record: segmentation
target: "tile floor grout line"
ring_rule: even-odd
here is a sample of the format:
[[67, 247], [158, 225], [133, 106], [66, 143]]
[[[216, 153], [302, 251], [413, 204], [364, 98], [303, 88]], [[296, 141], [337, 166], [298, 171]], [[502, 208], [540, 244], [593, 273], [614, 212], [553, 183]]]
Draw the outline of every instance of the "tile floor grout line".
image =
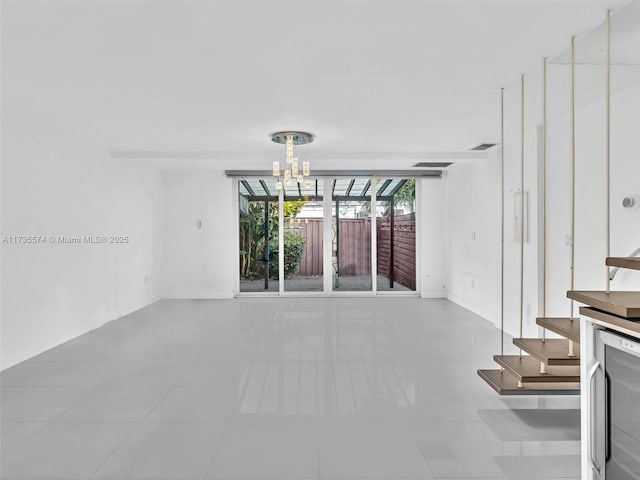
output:
[[351, 362], [349, 357], [347, 357], [346, 360], [346, 366], [348, 371], [351, 389], [351, 391], [353, 398], [354, 412], [358, 412], [358, 397], [356, 392], [353, 374], [351, 366]]
[[271, 365], [270, 362], [266, 362], [265, 365], [265, 372], [264, 377], [262, 383], [261, 391], [259, 397], [258, 403], [256, 409], [256, 414], [260, 414], [260, 410], [262, 406], [262, 403], [264, 398], [264, 394], [268, 380]]
[[320, 434], [320, 432], [318, 432], [317, 446], [318, 456], [317, 477], [319, 480], [321, 477], [321, 448], [322, 440]]
[[[52, 422], [37, 422], [33, 421], [31, 422], [15, 422], [18, 423], [45, 423], [42, 427], [34, 432], [26, 438], [20, 442], [11, 449], [0, 456], [0, 460], [7, 458], [12, 452], [16, 450], [23, 445], [40, 433], [49, 426]], [[0, 430], [1, 428], [1, 422], [0, 423]]]
[[[100, 469], [130, 437], [143, 423], [141, 420], [131, 430], [116, 446], [99, 465], [95, 468], [93, 472], [88, 478], [92, 480]], [[135, 423], [134, 421], [129, 423]]]
[[[320, 374], [320, 363], [319, 356], [318, 352], [315, 352], [316, 360], [314, 372], [315, 376], [315, 380], [314, 384], [315, 390], [315, 399], [316, 415], [320, 417], [321, 411], [321, 402], [320, 391], [321, 387]], [[299, 387], [298, 398], [301, 390], [301, 367], [300, 368], [299, 382], [298, 389]]]
[[[99, 388], [93, 388], [84, 386], [86, 387], [35, 387], [38, 388], [77, 388], [87, 390], [88, 393], [70, 406], [69, 408], [65, 410], [56, 417], [47, 422], [42, 423], [46, 423], [43, 427], [16, 446], [9, 452], [8, 452], [0, 458], [5, 458], [12, 452], [16, 450], [20, 447], [25, 444], [30, 440], [55, 423], [58, 424], [67, 422], [58, 422], [58, 419], [65, 415], [72, 409], [86, 399], [89, 395], [95, 391], [99, 390]], [[35, 388], [33, 387], [17, 387], [20, 388]], [[38, 423], [40, 422], [32, 421], [32, 423]]]
[[213, 452], [213, 455], [204, 474], [202, 478], [202, 480], [206, 480], [207, 477], [213, 466], [218, 453], [221, 447], [223, 442], [229, 434], [229, 432], [225, 432], [221, 437], [217, 444], [217, 445]]
[[435, 473], [424, 452], [420, 446], [418, 439], [416, 437], [415, 430], [411, 429], [411, 435], [420, 453], [426, 464], [429, 471], [430, 471], [431, 475], [434, 479], [436, 478]]
[[[174, 387], [169, 387], [165, 393], [147, 413], [136, 425], [116, 446], [111, 452], [98, 466], [89, 477], [89, 479], [93, 479], [98, 472], [113, 456], [119, 449], [131, 436], [136, 431], [143, 425], [146, 419], [161, 402], [167, 397]], [[133, 422], [124, 422], [127, 423], [135, 423]]]
[[98, 388], [76, 387], [56, 387], [59, 388], [82, 388], [86, 390], [86, 394], [57, 416], [52, 419], [51, 423], [58, 423], [58, 420], [65, 415], [72, 409], [78, 405], [83, 401], [91, 394], [100, 389]]

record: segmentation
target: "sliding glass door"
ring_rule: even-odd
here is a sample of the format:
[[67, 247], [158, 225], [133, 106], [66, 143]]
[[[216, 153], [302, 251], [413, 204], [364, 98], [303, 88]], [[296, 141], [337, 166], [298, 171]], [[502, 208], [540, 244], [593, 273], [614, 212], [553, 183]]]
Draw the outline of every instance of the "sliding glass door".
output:
[[416, 290], [415, 181], [411, 179], [363, 177], [359, 178], [319, 178], [304, 186], [293, 181], [278, 190], [273, 179], [244, 179], [239, 181], [239, 237], [240, 267], [239, 292], [283, 294], [297, 292], [407, 292]]
[[239, 269], [240, 273], [239, 292], [279, 292], [279, 283], [278, 276], [280, 259], [278, 253], [279, 226], [278, 215], [280, 202], [275, 187], [275, 181], [268, 179], [251, 179], [239, 181]]
[[292, 182], [284, 187], [283, 229], [284, 255], [284, 292], [323, 292], [323, 195], [323, 179], [316, 179], [310, 186], [306, 187], [296, 182]]
[[415, 181], [411, 179], [376, 179], [376, 203], [377, 291], [416, 291], [416, 239], [415, 216]]
[[332, 286], [334, 291], [372, 291], [373, 286], [372, 275], [372, 213], [370, 192], [371, 188], [371, 179], [362, 178], [356, 179], [340, 178], [333, 180], [332, 197]]

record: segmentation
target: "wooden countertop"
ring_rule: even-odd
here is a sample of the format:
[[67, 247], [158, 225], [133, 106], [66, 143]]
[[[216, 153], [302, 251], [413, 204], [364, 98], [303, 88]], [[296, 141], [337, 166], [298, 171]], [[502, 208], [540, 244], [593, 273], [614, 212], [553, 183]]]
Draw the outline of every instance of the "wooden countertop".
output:
[[590, 318], [592, 322], [602, 326], [640, 339], [640, 319], [630, 320], [589, 307], [580, 307], [579, 311], [581, 315]]

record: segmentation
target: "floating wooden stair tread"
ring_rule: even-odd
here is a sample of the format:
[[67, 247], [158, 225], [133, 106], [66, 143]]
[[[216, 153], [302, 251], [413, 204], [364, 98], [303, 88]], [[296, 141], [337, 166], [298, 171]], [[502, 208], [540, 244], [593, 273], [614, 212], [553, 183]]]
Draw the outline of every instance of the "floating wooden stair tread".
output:
[[640, 291], [613, 291], [608, 293], [604, 291], [567, 291], [567, 297], [576, 301], [593, 307], [599, 310], [626, 318], [636, 318], [640, 317]]
[[580, 343], [580, 324], [579, 319], [572, 319], [568, 317], [541, 317], [536, 319], [536, 323], [548, 330], [558, 334], [575, 342]]
[[606, 265], [611, 266], [628, 269], [640, 270], [640, 257], [606, 257]]
[[570, 382], [576, 383], [580, 381], [580, 371], [579, 366], [546, 366], [547, 373], [540, 373], [540, 360], [530, 356], [508, 355], [495, 355], [494, 360], [500, 365], [507, 370], [523, 383], [547, 383]]
[[494, 389], [499, 395], [579, 395], [580, 391], [579, 383], [545, 383], [544, 386], [537, 384], [536, 385], [526, 384], [522, 387], [518, 387], [518, 380], [512, 374], [507, 371], [503, 371], [499, 370], [477, 370], [478, 375]]
[[514, 344], [527, 353], [550, 366], [575, 366], [580, 364], [579, 351], [578, 347], [575, 348], [575, 357], [568, 357], [569, 347], [569, 340], [561, 339], [548, 339], [544, 341], [539, 338], [516, 338], [512, 340]]

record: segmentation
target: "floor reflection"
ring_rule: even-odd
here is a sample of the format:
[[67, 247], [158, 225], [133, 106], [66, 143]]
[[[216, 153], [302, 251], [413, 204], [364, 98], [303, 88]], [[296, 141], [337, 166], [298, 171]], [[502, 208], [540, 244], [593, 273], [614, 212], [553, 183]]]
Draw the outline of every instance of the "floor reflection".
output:
[[489, 365], [499, 346], [499, 332], [486, 321], [448, 301], [406, 298], [248, 298], [220, 301], [163, 301], [113, 322], [1, 373], [1, 473], [3, 478], [78, 478], [301, 479], [404, 479], [464, 478], [517, 479], [579, 478], [579, 397], [499, 397], [477, 377], [475, 370]]
[[401, 346], [397, 344], [402, 335], [393, 323], [383, 319], [374, 311], [367, 315], [362, 312], [308, 312], [291, 310], [277, 313], [271, 321], [247, 317], [240, 323], [243, 341], [241, 346], [242, 366], [238, 389], [241, 414], [324, 415], [347, 415], [369, 411], [375, 404], [388, 403], [399, 410], [415, 406], [415, 382], [410, 373], [398, 363], [392, 352]]

